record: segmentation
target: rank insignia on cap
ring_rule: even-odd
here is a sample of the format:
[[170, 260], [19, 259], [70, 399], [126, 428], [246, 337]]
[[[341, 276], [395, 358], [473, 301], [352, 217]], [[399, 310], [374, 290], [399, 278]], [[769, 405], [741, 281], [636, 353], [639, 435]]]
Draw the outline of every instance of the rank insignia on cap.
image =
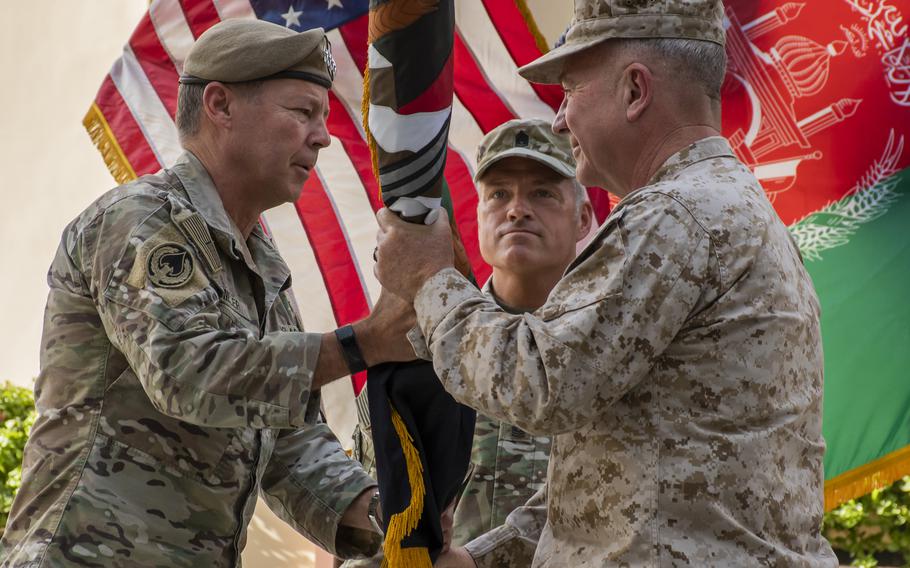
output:
[[529, 144], [529, 136], [525, 131], [521, 131], [516, 134], [515, 139], [515, 147], [527, 147]]
[[323, 56], [327, 71], [333, 82], [336, 74], [336, 65], [331, 49], [331, 45], [327, 37], [325, 40], [323, 46]]
[[148, 278], [153, 285], [168, 288], [178, 288], [187, 283], [193, 275], [195, 267], [193, 258], [188, 249], [178, 243], [165, 243], [155, 247], [148, 256], [147, 265]]

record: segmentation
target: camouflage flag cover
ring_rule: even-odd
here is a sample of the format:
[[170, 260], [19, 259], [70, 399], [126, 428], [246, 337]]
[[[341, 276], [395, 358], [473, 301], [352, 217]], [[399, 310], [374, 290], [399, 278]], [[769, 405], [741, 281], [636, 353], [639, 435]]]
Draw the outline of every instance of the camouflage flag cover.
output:
[[[438, 208], [445, 205], [454, 220], [444, 175], [453, 97], [454, 4], [452, 0], [370, 0], [368, 68], [364, 78], [364, 123], [383, 203], [409, 221], [421, 223]], [[440, 385], [430, 362], [383, 365], [369, 369], [367, 381], [369, 412], [386, 535], [383, 565], [406, 568], [430, 567], [443, 546], [440, 513], [456, 498], [468, 468], [475, 420], [474, 411], [456, 402]], [[467, 258], [462, 247], [456, 245], [456, 254], [465, 273], [469, 273]], [[455, 243], [460, 243], [457, 226], [451, 225]]]

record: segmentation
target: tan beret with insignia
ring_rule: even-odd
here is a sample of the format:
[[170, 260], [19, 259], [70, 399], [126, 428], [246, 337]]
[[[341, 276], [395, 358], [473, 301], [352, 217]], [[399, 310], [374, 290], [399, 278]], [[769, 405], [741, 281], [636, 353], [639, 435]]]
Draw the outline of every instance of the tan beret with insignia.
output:
[[724, 11], [721, 0], [575, 0], [574, 15], [563, 44], [534, 61], [520, 68], [518, 74], [532, 82], [550, 84], [558, 83], [567, 57], [611, 39], [621, 38], [626, 39], [689, 39], [713, 42], [723, 46], [725, 42]]
[[309, 81], [330, 89], [335, 75], [335, 65], [329, 41], [322, 28], [316, 28], [299, 33], [279, 25], [261, 20], [239, 19], [227, 19], [211, 27], [200, 36], [191, 49], [184, 63], [183, 75], [179, 78], [181, 84], [203, 84], [213, 81], [230, 83], [281, 78], [295, 78]]
[[575, 177], [576, 165], [568, 138], [554, 133], [549, 122], [539, 119], [514, 119], [500, 125], [485, 135], [477, 149], [477, 167], [474, 178], [475, 182], [495, 163], [507, 157], [521, 157], [534, 160], [549, 167], [561, 175], [568, 178]]

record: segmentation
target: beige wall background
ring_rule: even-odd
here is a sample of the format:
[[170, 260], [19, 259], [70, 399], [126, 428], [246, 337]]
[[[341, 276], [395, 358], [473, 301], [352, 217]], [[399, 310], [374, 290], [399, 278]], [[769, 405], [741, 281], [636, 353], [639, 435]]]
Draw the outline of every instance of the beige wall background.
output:
[[[111, 177], [80, 123], [100, 84], [148, 6], [147, 0], [91, 0], [87, 1], [47, 0], [39, 4], [5, 1], [0, 4], [0, 69], [4, 75], [0, 92], [0, 300], [0, 380], [30, 386], [39, 369], [39, 344], [47, 289], [45, 276], [64, 226], [96, 197], [114, 185]], [[251, 568], [283, 566], [331, 566], [330, 560], [263, 507], [259, 506], [251, 527], [243, 562]], [[539, 26], [550, 44], [562, 33], [572, 14], [571, 0], [527, 0]], [[345, 405], [351, 398], [350, 384], [341, 381], [326, 397], [328, 405]], [[352, 412], [337, 412], [332, 424], [342, 440], [350, 438]]]

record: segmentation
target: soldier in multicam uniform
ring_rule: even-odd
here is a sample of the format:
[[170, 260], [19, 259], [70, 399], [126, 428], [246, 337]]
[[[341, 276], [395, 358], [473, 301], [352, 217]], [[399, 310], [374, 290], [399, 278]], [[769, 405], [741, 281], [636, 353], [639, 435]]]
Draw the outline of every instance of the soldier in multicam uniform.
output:
[[[488, 133], [478, 146], [475, 179], [478, 189], [478, 233], [481, 255], [492, 268], [492, 275], [482, 290], [502, 308], [512, 313], [528, 312], [540, 307], [575, 255], [576, 243], [589, 233], [594, 216], [584, 188], [575, 179], [575, 163], [567, 137], [554, 134], [547, 122], [537, 119], [507, 121]], [[549, 436], [533, 436], [516, 426], [478, 414], [474, 435], [471, 470], [454, 512], [454, 545], [463, 545], [504, 522], [507, 515], [527, 502], [544, 484], [550, 448]], [[358, 412], [360, 423], [355, 434], [355, 455], [368, 469], [373, 467], [374, 459], [369, 437], [369, 413]], [[525, 547], [513, 546], [512, 551], [515, 565], [530, 565], [536, 542], [524, 541]], [[346, 568], [380, 566], [381, 553], [372, 559], [350, 560], [342, 565]], [[545, 519], [543, 507], [529, 511]], [[365, 388], [358, 399], [358, 407], [365, 403]]]
[[823, 508], [822, 357], [818, 301], [796, 247], [753, 174], [736, 157], [720, 134], [720, 90], [725, 68], [723, 10], [720, 0], [575, 0], [575, 16], [564, 45], [520, 70], [531, 81], [562, 84], [566, 95], [553, 126], [556, 132], [569, 132], [582, 184], [604, 186], [623, 198], [589, 245], [572, 264], [542, 307], [530, 314], [509, 314], [477, 291], [453, 267], [448, 222], [444, 215], [432, 226], [406, 225], [390, 212], [381, 210], [377, 274], [385, 288], [412, 302], [423, 339], [413, 337], [417, 354], [430, 354], [443, 385], [457, 400], [535, 434], [554, 436], [546, 486], [535, 501], [547, 503], [547, 519], [542, 528], [523, 508], [510, 515], [504, 527], [440, 558], [437, 566], [509, 566], [513, 542], [537, 540], [534, 567], [679, 566], [837, 566], [836, 557], [819, 531]]
[[[263, 21], [229, 20], [203, 33], [187, 57], [178, 97], [178, 128], [187, 151], [174, 167], [114, 189], [97, 200], [67, 227], [50, 270], [40, 376], [36, 385], [37, 420], [25, 450], [22, 486], [15, 500], [0, 550], [3, 566], [238, 567], [248, 525], [260, 494], [275, 513], [312, 541], [339, 556], [373, 555], [382, 539], [368, 513], [375, 500], [375, 482], [348, 456], [320, 417], [318, 388], [348, 373], [348, 362], [335, 334], [304, 333], [290, 289], [289, 269], [257, 222], [262, 211], [297, 198], [321, 148], [330, 144], [325, 122], [334, 67], [327, 39], [321, 28], [300, 34]], [[388, 296], [370, 318], [355, 325], [366, 363], [414, 358], [411, 348], [398, 355], [383, 344], [385, 333], [405, 333], [414, 320], [388, 318]]]

